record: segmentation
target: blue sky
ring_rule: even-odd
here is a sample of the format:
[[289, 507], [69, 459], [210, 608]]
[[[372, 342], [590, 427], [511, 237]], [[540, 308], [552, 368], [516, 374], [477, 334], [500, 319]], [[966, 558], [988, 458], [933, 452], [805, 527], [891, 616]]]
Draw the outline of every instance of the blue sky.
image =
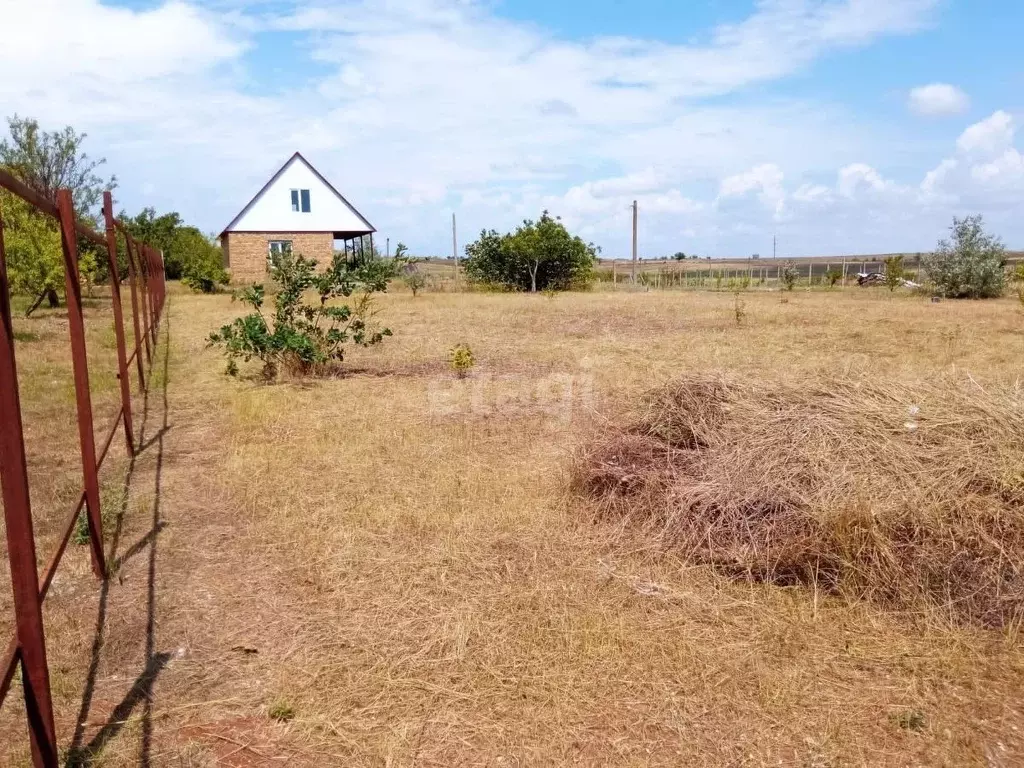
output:
[[954, 216], [980, 212], [1009, 245], [1024, 248], [1024, 139], [1024, 56], [1018, 52], [1024, 4], [1007, 0], [764, 0], [544, 2], [540, 0], [218, 0], [155, 2], [96, 0], [0, 0], [6, 35], [0, 54], [0, 100], [5, 112], [35, 116], [48, 128], [70, 124], [89, 133], [89, 148], [119, 176], [118, 204], [132, 212], [146, 205], [177, 210], [207, 231], [219, 231], [294, 150], [302, 151], [393, 242], [404, 240], [417, 254], [448, 253], [450, 212], [457, 211], [463, 238], [484, 228], [507, 229], [547, 208], [610, 255], [628, 254], [631, 200], [639, 200], [642, 255], [655, 256], [680, 250], [708, 255], [768, 253], [775, 233], [783, 255], [832, 255], [931, 248]]

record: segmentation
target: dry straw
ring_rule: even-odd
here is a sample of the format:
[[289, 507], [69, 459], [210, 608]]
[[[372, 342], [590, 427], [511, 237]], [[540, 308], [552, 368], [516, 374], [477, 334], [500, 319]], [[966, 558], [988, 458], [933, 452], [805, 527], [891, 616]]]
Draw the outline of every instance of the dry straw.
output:
[[692, 376], [651, 393], [629, 425], [611, 429], [583, 452], [575, 470], [575, 488], [593, 500], [600, 513], [643, 525], [694, 562], [711, 565], [731, 575], [783, 584], [806, 583], [857, 599], [866, 598], [902, 609], [938, 611], [951, 622], [997, 627], [1016, 626], [1024, 612], [1024, 417], [1016, 391], [986, 391], [973, 383], [932, 382], [909, 385], [826, 377], [785, 385], [710, 376]]

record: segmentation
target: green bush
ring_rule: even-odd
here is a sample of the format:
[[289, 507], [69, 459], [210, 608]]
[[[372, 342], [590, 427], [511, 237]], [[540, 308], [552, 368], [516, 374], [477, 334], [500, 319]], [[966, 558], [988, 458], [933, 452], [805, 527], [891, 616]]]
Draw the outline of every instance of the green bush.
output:
[[404, 269], [402, 275], [402, 280], [411, 291], [414, 297], [417, 297], [418, 291], [426, 287], [427, 283], [427, 277], [418, 267], [413, 264], [408, 264]]
[[461, 343], [449, 350], [448, 359], [449, 366], [458, 378], [465, 378], [468, 374], [475, 364], [475, 358], [471, 349], [467, 344]]
[[[275, 378], [282, 368], [292, 374], [306, 375], [320, 371], [329, 364], [343, 361], [345, 346], [349, 342], [365, 347], [379, 343], [392, 332], [389, 328], [375, 329], [372, 325], [374, 312], [373, 293], [386, 291], [388, 281], [396, 275], [403, 262], [397, 259], [385, 260], [370, 257], [346, 260], [336, 255], [327, 271], [317, 273], [315, 260], [285, 252], [271, 268], [271, 277], [279, 289], [274, 296], [274, 311], [272, 323], [262, 314], [266, 296], [263, 284], [247, 287], [237, 297], [256, 311], [239, 318], [210, 335], [209, 343], [223, 347], [227, 361], [227, 374], [238, 374], [238, 359], [247, 362], [255, 358], [263, 362], [263, 375], [269, 379]], [[358, 294], [353, 304], [333, 305], [331, 300], [349, 297]], [[308, 290], [316, 293], [316, 301], [308, 304], [302, 297]]]
[[793, 291], [799, 278], [799, 271], [796, 265], [791, 261], [785, 263], [780, 273], [780, 279], [787, 291]]
[[892, 292], [902, 285], [905, 278], [904, 259], [902, 255], [895, 255], [884, 258], [885, 268], [885, 284]]
[[948, 298], [990, 298], [1000, 296], [1004, 290], [1006, 277], [1004, 269], [1006, 250], [999, 238], [985, 232], [982, 216], [976, 215], [960, 219], [954, 217], [950, 240], [941, 239], [935, 252], [924, 257], [923, 261], [926, 272], [940, 294]]

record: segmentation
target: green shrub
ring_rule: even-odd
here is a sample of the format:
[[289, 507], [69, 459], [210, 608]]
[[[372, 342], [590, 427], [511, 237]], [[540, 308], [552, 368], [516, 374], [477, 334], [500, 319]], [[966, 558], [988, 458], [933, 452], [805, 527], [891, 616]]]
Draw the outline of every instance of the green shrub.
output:
[[926, 255], [923, 260], [926, 271], [940, 294], [948, 298], [990, 298], [1000, 296], [1004, 290], [1006, 277], [1004, 269], [1006, 250], [999, 238], [985, 232], [982, 216], [976, 215], [960, 219], [954, 217], [950, 240], [940, 240], [934, 253]]
[[449, 366], [454, 372], [458, 378], [465, 378], [468, 374], [475, 364], [475, 358], [471, 349], [468, 344], [460, 343], [450, 350], [448, 356], [448, 362]]
[[799, 278], [799, 271], [796, 265], [791, 261], [784, 264], [780, 272], [780, 280], [787, 291], [793, 291]]
[[905, 273], [903, 264], [904, 260], [902, 255], [895, 255], [884, 258], [885, 268], [885, 284], [892, 292], [902, 285], [905, 278]]
[[417, 297], [418, 291], [426, 287], [427, 283], [427, 277], [420, 269], [413, 264], [408, 264], [403, 271], [402, 278], [403, 283], [411, 290], [413, 297]]
[[[248, 287], [239, 294], [238, 299], [256, 310], [224, 326], [209, 336], [209, 344], [222, 346], [227, 360], [227, 374], [238, 374], [238, 359], [248, 362], [254, 358], [263, 362], [263, 373], [268, 378], [274, 378], [282, 368], [291, 373], [301, 375], [313, 373], [332, 362], [341, 362], [344, 358], [345, 345], [350, 342], [365, 347], [379, 343], [392, 332], [387, 328], [377, 330], [371, 326], [374, 314], [373, 293], [387, 290], [387, 281], [393, 278], [402, 264], [398, 259], [384, 260], [370, 257], [347, 260], [336, 255], [327, 271], [316, 273], [316, 261], [285, 252], [271, 268], [271, 278], [277, 285], [272, 323], [262, 314], [266, 296], [263, 284]], [[353, 304], [333, 305], [331, 300], [349, 297], [358, 294]], [[311, 290], [317, 294], [316, 302], [306, 303], [302, 294]]]
[[842, 272], [833, 268], [825, 272], [824, 278], [830, 288], [833, 287], [842, 280], [843, 276]]

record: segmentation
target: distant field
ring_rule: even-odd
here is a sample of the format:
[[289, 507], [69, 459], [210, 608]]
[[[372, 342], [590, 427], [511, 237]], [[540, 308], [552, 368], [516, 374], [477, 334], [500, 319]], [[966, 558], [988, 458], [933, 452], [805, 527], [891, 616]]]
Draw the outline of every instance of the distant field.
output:
[[[923, 276], [920, 253], [848, 256], [741, 259], [732, 258], [671, 260], [673, 259], [646, 259], [638, 261], [637, 270], [639, 274], [647, 274], [651, 287], [713, 288], [719, 277], [726, 285], [731, 278], [735, 283], [744, 278], [749, 279], [751, 289], [763, 285], [774, 285], [783, 266], [788, 262], [793, 262], [804, 284], [810, 281], [816, 285], [821, 283], [828, 271], [845, 272], [847, 284], [853, 283], [858, 272], [885, 272], [884, 259], [889, 255], [903, 255], [904, 267], [912, 273], [911, 277]], [[633, 263], [628, 259], [601, 259], [597, 266], [597, 278], [604, 283], [624, 283], [629, 282]], [[431, 257], [420, 262], [427, 274], [435, 280], [438, 288], [450, 290], [455, 274], [454, 260]], [[1008, 263], [1015, 265], [1024, 260], [1024, 251], [1012, 251], [1008, 253]]]

